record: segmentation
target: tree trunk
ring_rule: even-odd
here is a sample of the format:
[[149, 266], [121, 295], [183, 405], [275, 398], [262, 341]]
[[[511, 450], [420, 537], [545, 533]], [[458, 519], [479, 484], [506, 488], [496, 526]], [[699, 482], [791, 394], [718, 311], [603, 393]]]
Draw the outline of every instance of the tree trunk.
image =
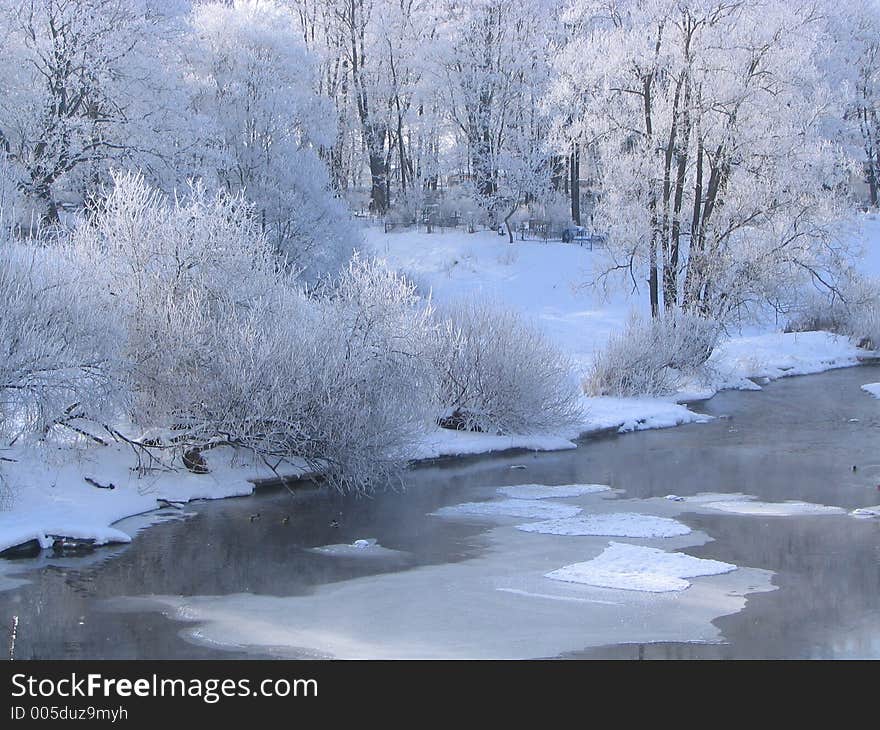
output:
[[702, 139], [698, 139], [696, 158], [696, 173], [691, 231], [691, 241], [685, 280], [683, 308], [690, 309], [698, 298], [697, 283], [697, 272], [703, 264], [702, 259], [703, 255], [702, 242], [698, 235], [701, 221], [703, 186], [703, 144]]
[[575, 144], [572, 152], [570, 156], [570, 163], [569, 167], [570, 173], [570, 192], [571, 214], [572, 221], [577, 225], [581, 225], [580, 194], [580, 154], [579, 145]]
[[678, 270], [680, 254], [681, 220], [681, 213], [691, 132], [690, 103], [690, 82], [686, 79], [682, 109], [683, 118], [677, 146], [675, 186], [673, 196], [672, 223], [670, 232], [668, 265], [664, 270], [665, 285], [664, 298], [665, 305], [667, 310], [678, 304]]
[[387, 184], [387, 166], [384, 154], [371, 150], [369, 153], [369, 163], [371, 178], [371, 206], [374, 213], [381, 215], [385, 214], [388, 209]]

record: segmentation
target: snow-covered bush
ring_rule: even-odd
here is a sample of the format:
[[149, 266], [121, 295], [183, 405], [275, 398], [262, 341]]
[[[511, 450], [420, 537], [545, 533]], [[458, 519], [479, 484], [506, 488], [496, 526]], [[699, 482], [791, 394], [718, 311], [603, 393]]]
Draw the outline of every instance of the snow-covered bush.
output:
[[356, 257], [337, 280], [321, 302], [323, 320], [315, 335], [323, 341], [328, 353], [322, 358], [320, 393], [331, 394], [322, 400], [322, 437], [327, 445], [322, 456], [347, 481], [368, 484], [388, 475], [407, 458], [405, 447], [430, 424], [436, 410], [437, 379], [430, 357], [434, 331], [431, 306], [417, 296], [415, 285], [380, 262]]
[[110, 293], [125, 329], [124, 355], [128, 361], [135, 422], [159, 426], [174, 420], [176, 404], [187, 399], [180, 391], [191, 387], [180, 373], [212, 358], [212, 347], [205, 329], [232, 306], [246, 306], [285, 276], [272, 247], [263, 236], [251, 210], [240, 196], [214, 195], [195, 185], [188, 197], [170, 200], [147, 185], [140, 176], [125, 173], [115, 176], [113, 189], [94, 216], [75, 231], [73, 244], [82, 260], [94, 260], [93, 285]]
[[331, 282], [319, 298], [311, 298], [290, 282], [276, 285], [244, 306], [225, 300], [216, 307], [205, 301], [191, 300], [186, 321], [176, 321], [193, 338], [186, 342], [194, 357], [181, 360], [174, 374], [180, 379], [175, 389], [176, 442], [201, 449], [219, 443], [246, 447], [270, 462], [299, 457], [323, 472], [335, 487], [361, 491], [388, 480], [406, 461], [405, 448], [428, 423], [433, 404], [433, 372], [424, 353], [431, 330], [430, 310], [415, 298], [412, 286], [377, 263], [355, 260], [338, 280]]
[[354, 259], [344, 271], [308, 293], [286, 266], [241, 196], [210, 195], [197, 186], [186, 199], [166, 200], [136, 176], [122, 175], [95, 218], [76, 231], [76, 249], [102, 263], [95, 281], [111, 292], [126, 331], [124, 350], [132, 408], [128, 420], [151, 432], [149, 448], [172, 448], [182, 456], [221, 444], [245, 447], [272, 463], [298, 457], [320, 469], [340, 488], [361, 490], [380, 482], [404, 462], [404, 447], [429, 420], [435, 400], [434, 371], [426, 354], [433, 328], [430, 308], [416, 296], [415, 286], [377, 262]]
[[0, 241], [0, 435], [11, 442], [28, 432], [44, 434], [55, 425], [83, 416], [99, 418], [114, 409], [124, 394], [119, 387], [119, 368], [118, 335], [112, 317], [108, 315], [104, 293], [94, 287], [82, 262], [64, 244], [42, 248], [14, 243], [8, 240]]
[[440, 328], [435, 356], [440, 382], [440, 400], [443, 411], [441, 422], [448, 427], [504, 434], [555, 430], [573, 423], [579, 415], [577, 389], [572, 380], [571, 364], [547, 339], [541, 331], [527, 323], [515, 311], [473, 300], [463, 300], [446, 307], [440, 314]]
[[832, 290], [826, 287], [801, 298], [797, 306], [793, 307], [786, 327], [786, 331], [807, 331], [824, 330], [852, 337], [861, 346], [870, 349], [880, 349], [880, 280], [865, 277], [853, 271], [846, 271]]
[[720, 328], [714, 321], [678, 311], [657, 319], [646, 319], [636, 314], [632, 315], [624, 331], [612, 334], [605, 348], [596, 357], [592, 367], [583, 384], [585, 392], [590, 395], [634, 396], [639, 395], [659, 395], [674, 392], [682, 375], [694, 375], [699, 373], [711, 355], [720, 335]]

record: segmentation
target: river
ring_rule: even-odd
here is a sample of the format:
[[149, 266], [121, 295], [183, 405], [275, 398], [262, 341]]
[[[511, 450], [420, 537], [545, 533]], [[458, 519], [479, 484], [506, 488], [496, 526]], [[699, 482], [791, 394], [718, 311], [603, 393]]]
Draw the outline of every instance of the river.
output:
[[[849, 510], [880, 504], [880, 402], [859, 389], [861, 384], [880, 381], [880, 366], [866, 366], [771, 382], [760, 392], [724, 392], [693, 407], [715, 417], [710, 423], [587, 439], [574, 451], [500, 455], [445, 461], [409, 470], [402, 485], [367, 498], [340, 495], [315, 487], [261, 491], [247, 498], [203, 502], [121, 522], [120, 528], [138, 532], [130, 545], [107, 547], [85, 556], [43, 556], [0, 561], [0, 611], [14, 658], [231, 658], [302, 657], [817, 658], [880, 657], [880, 519], [855, 519]], [[600, 494], [542, 500], [542, 504], [571, 505], [589, 514], [634, 513], [671, 519], [691, 529], [687, 535], [646, 538], [537, 534], [516, 529], [527, 519], [430, 514], [454, 504], [497, 499], [496, 487], [533, 483], [547, 485], [602, 483], [613, 489]], [[545, 577], [548, 571], [595, 558], [614, 541], [734, 564], [733, 572], [692, 578], [684, 591], [644, 592], [562, 582]], [[685, 498], [707, 492], [749, 495], [754, 503], [794, 500], [841, 508], [837, 513], [774, 516], [706, 509], [700, 501], [663, 499], [670, 493]], [[375, 546], [341, 548], [358, 540], [376, 540]]]

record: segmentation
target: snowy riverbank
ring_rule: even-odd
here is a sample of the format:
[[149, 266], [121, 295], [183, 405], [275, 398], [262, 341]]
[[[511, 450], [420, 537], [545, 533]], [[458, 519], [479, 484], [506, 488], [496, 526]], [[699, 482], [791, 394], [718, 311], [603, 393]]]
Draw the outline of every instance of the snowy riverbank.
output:
[[[594, 356], [611, 334], [623, 327], [631, 311], [644, 307], [643, 297], [626, 294], [607, 295], [582, 285], [590, 279], [601, 252], [571, 244], [519, 242], [512, 246], [492, 232], [469, 234], [459, 231], [429, 234], [410, 231], [388, 234], [374, 227], [366, 230], [366, 249], [411, 276], [439, 306], [461, 295], [496, 300], [528, 314], [572, 358], [578, 379], [586, 372]], [[101, 543], [130, 541], [130, 536], [111, 525], [123, 518], [156, 509], [163, 501], [183, 502], [251, 494], [255, 481], [276, 476], [269, 468], [222, 448], [208, 453], [210, 474], [163, 470], [139, 476], [136, 457], [127, 445], [83, 446], [75, 447], [11, 448], [0, 452], [4, 511], [0, 511], [0, 551], [33, 541], [48, 548], [56, 535]], [[582, 397], [579, 423], [560, 432], [515, 436], [502, 436], [435, 429], [413, 445], [412, 460], [471, 455], [515, 449], [542, 451], [576, 448], [575, 439], [592, 432], [613, 430], [624, 432], [706, 421], [708, 417], [690, 410], [683, 402], [708, 398], [722, 388], [760, 389], [760, 383], [786, 376], [808, 374], [855, 365], [868, 354], [846, 338], [823, 332], [783, 333], [770, 326], [750, 328], [724, 342], [710, 358], [710, 377], [666, 398]], [[880, 220], [866, 219], [865, 272], [880, 275]], [[294, 479], [310, 473], [305, 464], [286, 464], [278, 473]]]

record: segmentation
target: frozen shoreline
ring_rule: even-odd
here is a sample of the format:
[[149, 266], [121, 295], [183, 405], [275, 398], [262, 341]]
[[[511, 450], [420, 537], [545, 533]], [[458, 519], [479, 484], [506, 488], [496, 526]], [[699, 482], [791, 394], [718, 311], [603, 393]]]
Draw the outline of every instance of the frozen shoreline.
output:
[[[0, 551], [35, 541], [42, 547], [51, 547], [53, 535], [102, 544], [128, 541], [131, 537], [112, 526], [121, 519], [161, 508], [158, 498], [180, 503], [252, 494], [256, 482], [275, 476], [266, 467], [216, 449], [209, 452], [211, 474], [197, 475], [182, 469], [137, 479], [130, 469], [136, 464], [130, 450], [118, 444], [105, 447], [23, 449], [19, 447], [0, 451], [0, 505], [13, 507], [0, 512]], [[586, 372], [589, 362], [611, 333], [620, 329], [640, 302], [624, 297], [609, 301], [576, 287], [593, 265], [594, 252], [570, 244], [518, 243], [513, 248], [493, 234], [424, 234], [408, 232], [387, 235], [368, 228], [366, 235], [368, 250], [414, 278], [431, 293], [438, 306], [458, 296], [476, 295], [494, 298], [531, 316], [573, 361], [577, 377]], [[662, 398], [581, 397], [582, 416], [572, 427], [551, 433], [508, 436], [435, 429], [416, 441], [409, 456], [413, 462], [520, 451], [552, 451], [577, 448], [577, 441], [602, 433], [622, 433], [708, 421], [712, 418], [688, 409], [686, 402], [708, 399], [723, 389], [760, 390], [758, 382], [852, 366], [875, 357], [843, 337], [825, 332], [782, 333], [752, 330], [722, 343], [711, 358], [709, 382], [685, 384], [678, 394]], [[293, 479], [315, 476], [307, 465], [288, 463], [281, 476]], [[85, 482], [86, 477], [105, 485], [113, 482], [116, 489], [100, 489]]]
[[[134, 473], [131, 451], [121, 445], [76, 448], [23, 448], [3, 450], [5, 460], [2, 466], [3, 484], [14, 500], [12, 509], [0, 512], [0, 552], [19, 550], [35, 543], [42, 549], [51, 548], [56, 538], [68, 538], [96, 546], [130, 542], [132, 536], [112, 526], [126, 518], [162, 509], [165, 504], [251, 495], [259, 485], [280, 480], [296, 481], [318, 476], [305, 464], [290, 463], [276, 472], [223, 448], [208, 453], [210, 474], [193, 474], [183, 469], [140, 478]], [[673, 399], [637, 398], [584, 398], [599, 405], [596, 416], [576, 430], [558, 434], [503, 436], [436, 429], [413, 447], [412, 463], [451, 458], [491, 455], [511, 451], [537, 452], [576, 449], [579, 441], [598, 433], [623, 433], [709, 421], [711, 417], [692, 411]], [[848, 362], [830, 354], [825, 370], [791, 368], [767, 379], [805, 374], [858, 365], [857, 353]], [[690, 400], [711, 398], [720, 388], [710, 393], [684, 394]], [[113, 484], [114, 489], [100, 489], [92, 483]], [[799, 333], [834, 338], [826, 333]]]

